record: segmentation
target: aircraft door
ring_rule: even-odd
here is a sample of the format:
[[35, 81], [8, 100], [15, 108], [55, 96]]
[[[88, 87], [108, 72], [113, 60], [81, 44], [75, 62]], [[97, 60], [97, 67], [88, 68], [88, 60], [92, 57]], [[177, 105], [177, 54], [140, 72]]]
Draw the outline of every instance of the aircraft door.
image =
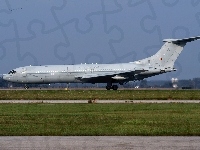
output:
[[90, 69], [92, 74], [94, 72], [94, 68], [93, 68]]
[[90, 68], [89, 67], [85, 67], [84, 70], [85, 75], [86, 74], [90, 72]]
[[22, 68], [22, 73], [21, 71], [22, 77], [26, 77], [27, 76], [26, 69], [27, 68]]

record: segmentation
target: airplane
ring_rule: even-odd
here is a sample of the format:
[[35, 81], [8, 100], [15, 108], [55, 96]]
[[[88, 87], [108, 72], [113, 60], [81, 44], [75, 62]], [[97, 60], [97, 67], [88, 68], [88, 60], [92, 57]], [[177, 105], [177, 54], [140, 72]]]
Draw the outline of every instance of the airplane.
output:
[[25, 83], [25, 89], [29, 89], [28, 88], [27, 84], [32, 83], [44, 84], [45, 83], [103, 83], [107, 83], [106, 88], [108, 90], [112, 90], [110, 89], [117, 90], [118, 88], [118, 84], [122, 85], [130, 81], [135, 81], [161, 74], [173, 71], [176, 71], [174, 64], [179, 55], [183, 49], [187, 42], [192, 42], [192, 41], [200, 39], [200, 36], [187, 38], [179, 39], [163, 39], [164, 44], [159, 51], [155, 54], [147, 58], [132, 62], [127, 63], [105, 64], [88, 64], [66, 65], [54, 65], [34, 66], [30, 66], [20, 67], [12, 70], [7, 74], [3, 74], [3, 79], [12, 82], [21, 83]]

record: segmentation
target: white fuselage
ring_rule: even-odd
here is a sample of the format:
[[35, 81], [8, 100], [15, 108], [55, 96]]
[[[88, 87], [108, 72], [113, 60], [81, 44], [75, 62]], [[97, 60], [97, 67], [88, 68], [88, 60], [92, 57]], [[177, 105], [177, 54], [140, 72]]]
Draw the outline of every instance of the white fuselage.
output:
[[[36, 66], [27, 66], [14, 69], [15, 73], [9, 73], [3, 76], [4, 79], [12, 82], [23, 83], [70, 83], [77, 82], [98, 83], [104, 83], [111, 82], [110, 80], [112, 79], [112, 82], [125, 82], [132, 80], [138, 80], [134, 77], [139, 74], [131, 73], [131, 71], [139, 70], [143, 70], [145, 69], [143, 65], [139, 64], [137, 64], [133, 62], [133, 63], [110, 64], [90, 64], [68, 65], [58, 65]], [[142, 72], [141, 74], [158, 73], [160, 73], [160, 69], [155, 70], [155, 69], [151, 71]], [[100, 75], [98, 78], [92, 77], [95, 75]], [[116, 74], [117, 75], [111, 78], [109, 75], [111, 75], [112, 73], [112, 76]], [[89, 76], [89, 78], [81, 78], [84, 76]], [[108, 76], [103, 76], [101, 77], [101, 74], [105, 75], [106, 74]], [[122, 76], [118, 75], [118, 74], [122, 73], [123, 75]]]

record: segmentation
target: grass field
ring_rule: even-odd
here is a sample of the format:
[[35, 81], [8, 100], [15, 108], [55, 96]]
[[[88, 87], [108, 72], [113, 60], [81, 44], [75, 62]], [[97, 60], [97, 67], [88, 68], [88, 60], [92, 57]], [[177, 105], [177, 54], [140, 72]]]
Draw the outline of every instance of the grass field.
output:
[[102, 90], [0, 90], [0, 100], [6, 100], [10, 99], [21, 100], [25, 99], [32, 100], [40, 100], [38, 99], [47, 100], [52, 100], [50, 99], [57, 100], [70, 100], [68, 99], [74, 100], [78, 100], [82, 99], [83, 100], [100, 99], [104, 99], [104, 100], [108, 99], [129, 100], [149, 100], [147, 99], [163, 100], [174, 99], [174, 100], [178, 99], [183, 100], [187, 99], [188, 100], [195, 100], [200, 99], [200, 91], [198, 90], [120, 90], [116, 91], [110, 90], [112, 91]]
[[174, 135], [183, 136], [200, 136], [200, 104], [0, 104], [0, 136], [18, 136], [25, 135], [29, 136], [34, 135], [100, 135], [141, 135], [164, 136], [169, 135], [176, 136]]

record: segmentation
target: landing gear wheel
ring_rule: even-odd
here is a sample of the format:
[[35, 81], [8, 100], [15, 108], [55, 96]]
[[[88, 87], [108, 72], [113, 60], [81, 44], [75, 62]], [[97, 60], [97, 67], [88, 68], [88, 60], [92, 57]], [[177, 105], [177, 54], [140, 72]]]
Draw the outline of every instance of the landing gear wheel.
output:
[[23, 87], [26, 89], [30, 88], [26, 85]]
[[113, 85], [112, 88], [113, 90], [117, 90], [118, 88], [118, 86], [117, 85]]
[[110, 86], [106, 86], [106, 89], [109, 90], [113, 87]]

